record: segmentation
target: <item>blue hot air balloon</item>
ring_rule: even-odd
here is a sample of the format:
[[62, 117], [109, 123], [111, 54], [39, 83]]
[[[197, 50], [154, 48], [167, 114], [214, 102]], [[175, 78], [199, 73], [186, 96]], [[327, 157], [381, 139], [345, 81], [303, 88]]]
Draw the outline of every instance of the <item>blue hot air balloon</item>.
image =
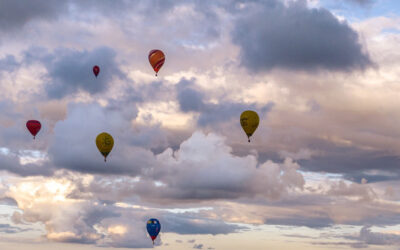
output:
[[153, 246], [154, 245], [154, 241], [159, 233], [161, 228], [160, 222], [156, 219], [152, 218], [147, 221], [147, 230], [153, 242]]

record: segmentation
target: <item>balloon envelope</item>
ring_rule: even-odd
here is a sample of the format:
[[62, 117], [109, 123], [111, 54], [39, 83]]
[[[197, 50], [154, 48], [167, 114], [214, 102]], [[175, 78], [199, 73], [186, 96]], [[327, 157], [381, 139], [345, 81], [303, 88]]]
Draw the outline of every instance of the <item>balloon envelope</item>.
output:
[[28, 122], [27, 120], [26, 126], [30, 133], [33, 135], [33, 136], [35, 140], [35, 137], [40, 130], [41, 128], [41, 123], [39, 121], [35, 120], [29, 120]]
[[105, 132], [103, 132], [96, 137], [96, 145], [101, 154], [104, 156], [104, 161], [106, 161], [106, 158], [111, 151], [113, 147], [114, 143], [113, 137], [109, 134]]
[[93, 72], [96, 77], [97, 77], [100, 71], [100, 67], [96, 65], [93, 67]]
[[242, 113], [240, 117], [240, 123], [243, 129], [248, 137], [250, 143], [250, 136], [252, 136], [259, 124], [259, 117], [257, 113], [253, 111], [249, 110], [247, 110]]
[[159, 233], [161, 228], [160, 222], [156, 219], [152, 218], [147, 221], [147, 229], [148, 233], [150, 236], [154, 244], [154, 241]]
[[163, 65], [165, 61], [165, 57], [164, 53], [160, 50], [156, 50], [156, 49], [150, 51], [148, 57], [150, 63], [153, 68], [153, 69], [156, 73], [156, 75]]

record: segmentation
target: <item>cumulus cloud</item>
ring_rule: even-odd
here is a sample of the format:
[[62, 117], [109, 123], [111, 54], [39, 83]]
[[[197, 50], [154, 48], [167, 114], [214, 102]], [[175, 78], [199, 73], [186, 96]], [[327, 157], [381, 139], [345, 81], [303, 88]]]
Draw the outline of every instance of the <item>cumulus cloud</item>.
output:
[[[366, 223], [377, 225], [394, 225], [400, 221], [395, 204], [389, 205], [383, 203], [376, 197], [376, 193], [365, 181], [361, 184], [337, 182], [328, 183], [331, 187], [325, 191], [317, 188], [310, 194], [303, 176], [298, 172], [299, 166], [289, 158], [282, 163], [271, 162], [259, 163], [253, 155], [239, 157], [231, 154], [231, 148], [224, 144], [224, 138], [216, 135], [197, 132], [180, 146], [179, 150], [173, 151], [169, 149], [156, 156], [157, 164], [143, 172], [139, 178], [128, 177], [84, 175], [67, 171], [56, 173], [56, 177], [49, 178], [39, 177], [22, 178], [11, 184], [5, 195], [16, 201], [22, 212], [14, 212], [13, 223], [30, 223], [41, 222], [45, 225], [47, 238], [54, 241], [88, 243], [101, 246], [124, 247], [152, 247], [143, 226], [150, 215], [159, 218], [163, 226], [163, 232], [172, 232], [180, 234], [227, 234], [240, 231], [247, 228], [230, 223], [248, 223], [295, 226], [305, 226], [313, 228], [329, 227], [335, 224], [362, 225]], [[181, 201], [193, 204], [206, 199], [213, 208], [197, 212], [172, 213], [166, 210], [142, 206], [141, 202], [162, 206], [169, 203], [178, 205]], [[292, 208], [282, 210], [282, 206]], [[348, 207], [354, 208], [349, 211]]]
[[[197, 132], [181, 144], [178, 150], [174, 151], [170, 148], [159, 154], [154, 155], [149, 151], [140, 150], [136, 152], [141, 156], [142, 164], [132, 165], [124, 162], [139, 162], [126, 160], [134, 154], [137, 149], [132, 147], [129, 155], [123, 152], [115, 153], [107, 163], [107, 167], [112, 166], [109, 170], [104, 168], [104, 163], [95, 148], [89, 153], [94, 159], [92, 164], [83, 154], [84, 148], [72, 151], [73, 155], [67, 157], [59, 152], [54, 152], [55, 148], [50, 150], [55, 157], [64, 157], [54, 160], [60, 168], [70, 169], [84, 173], [110, 173], [116, 175], [124, 173], [141, 178], [119, 177], [122, 182], [110, 182], [108, 178], [97, 176], [90, 185], [81, 185], [70, 194], [76, 197], [84, 197], [89, 192], [94, 192], [95, 196], [105, 200], [111, 200], [115, 202], [137, 195], [142, 199], [157, 203], [169, 203], [175, 201], [189, 202], [199, 200], [232, 199], [243, 197], [265, 197], [269, 199], [278, 199], [290, 191], [303, 188], [305, 182], [302, 174], [296, 171], [301, 167], [290, 159], [286, 159], [282, 164], [269, 161], [259, 164], [254, 154], [241, 157], [233, 155], [231, 148], [225, 144], [225, 138], [212, 133], [206, 134], [202, 132]], [[75, 158], [79, 159], [80, 164], [73, 164]], [[121, 166], [119, 161], [114, 157], [121, 157]]]
[[[88, 201], [75, 201], [67, 198], [66, 196], [73, 185], [72, 182], [66, 179], [59, 181], [52, 179], [46, 180], [40, 177], [21, 183], [18, 183], [10, 189], [7, 195], [17, 201], [18, 207], [22, 209], [23, 213], [16, 212], [14, 222], [26, 222], [30, 223], [41, 222], [45, 225], [47, 238], [54, 241], [88, 243], [93, 243], [101, 237], [93, 228], [91, 223], [97, 221], [90, 218], [103, 210], [102, 206], [91, 205]], [[103, 214], [103, 217], [110, 216]], [[116, 216], [113, 212], [111, 216]]]
[[343, 181], [335, 182], [331, 185], [330, 190], [326, 193], [329, 195], [339, 196], [356, 197], [361, 201], [371, 201], [377, 198], [377, 194], [374, 191], [370, 186], [366, 185], [366, 181], [364, 178], [362, 184], [354, 183], [347, 184]]
[[[78, 197], [71, 194], [82, 185], [88, 185], [93, 181], [93, 177], [89, 175], [80, 175], [69, 172], [58, 172], [56, 177], [49, 178], [39, 177], [32, 177], [25, 179], [15, 180], [5, 194], [16, 201], [19, 211], [14, 212], [12, 219], [14, 223], [21, 224], [41, 222], [45, 227], [47, 239], [58, 242], [71, 242], [87, 244], [95, 244], [101, 246], [135, 248], [150, 248], [152, 244], [145, 229], [146, 222], [150, 216], [158, 218], [162, 225], [162, 232], [171, 232], [183, 234], [227, 234], [238, 231], [244, 227], [225, 223], [220, 220], [203, 217], [198, 213], [192, 213], [178, 214], [163, 210], [138, 205], [134, 206], [120, 203], [107, 203], [101, 200], [93, 193]], [[162, 244], [161, 239], [162, 233], [156, 242], [158, 245]]]
[[[59, 168], [71, 169], [82, 172], [91, 173], [100, 173], [121, 174], [138, 175], [143, 167], [150, 167], [154, 162], [153, 155], [151, 151], [132, 145], [130, 137], [133, 132], [130, 121], [130, 119], [126, 119], [123, 112], [114, 112], [111, 110], [101, 108], [98, 104], [76, 104], [69, 106], [67, 119], [58, 123], [54, 129], [55, 135], [54, 142], [49, 149], [49, 157], [53, 164]], [[106, 131], [114, 137], [114, 147], [108, 158], [107, 164], [102, 162], [102, 158], [96, 147], [95, 142], [96, 135]], [[126, 107], [130, 109], [133, 107]]]
[[289, 159], [287, 159], [281, 164], [268, 161], [262, 164], [258, 164], [256, 157], [252, 155], [248, 155], [243, 157], [239, 157], [232, 154], [232, 149], [224, 143], [225, 139], [212, 133], [207, 135], [201, 132], [196, 132], [189, 139], [182, 143], [179, 150], [175, 152], [169, 148], [157, 156], [157, 162], [163, 163], [145, 172], [145, 177], [151, 177], [165, 185], [157, 185], [149, 181], [144, 180], [137, 185], [137, 191], [150, 194], [149, 196], [160, 200], [165, 199], [187, 200], [200, 199], [234, 199], [243, 196], [263, 196], [272, 199], [277, 199], [283, 194], [293, 189], [297, 188], [301, 189], [304, 184], [303, 176], [296, 170], [300, 167], [296, 163]]
[[240, 57], [242, 64], [252, 71], [261, 71], [270, 70], [277, 67], [281, 68], [306, 70], [323, 69], [338, 71], [348, 71], [354, 69], [363, 69], [372, 64], [368, 55], [364, 53], [359, 41], [359, 36], [347, 23], [339, 21], [331, 12], [325, 9], [309, 9], [304, 1], [294, 1], [285, 6], [281, 1], [270, 0], [258, 4], [250, 5], [246, 9], [246, 14], [237, 20], [232, 35], [234, 43], [240, 47], [241, 51]]

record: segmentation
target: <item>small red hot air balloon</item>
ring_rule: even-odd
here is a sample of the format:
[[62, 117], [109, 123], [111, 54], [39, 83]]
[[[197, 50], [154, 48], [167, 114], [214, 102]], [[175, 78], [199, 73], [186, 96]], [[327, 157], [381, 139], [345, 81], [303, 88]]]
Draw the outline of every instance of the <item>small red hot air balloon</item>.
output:
[[163, 65], [165, 61], [165, 57], [164, 53], [160, 50], [155, 49], [150, 51], [148, 57], [150, 63], [153, 68], [153, 69], [156, 73], [156, 77], [159, 70], [160, 70]]
[[100, 71], [100, 67], [96, 65], [93, 67], [93, 72], [97, 79], [97, 77]]
[[33, 139], [35, 139], [35, 137], [40, 130], [41, 128], [41, 123], [39, 121], [35, 120], [29, 120], [28, 122], [27, 120], [26, 126], [27, 128], [33, 136]]

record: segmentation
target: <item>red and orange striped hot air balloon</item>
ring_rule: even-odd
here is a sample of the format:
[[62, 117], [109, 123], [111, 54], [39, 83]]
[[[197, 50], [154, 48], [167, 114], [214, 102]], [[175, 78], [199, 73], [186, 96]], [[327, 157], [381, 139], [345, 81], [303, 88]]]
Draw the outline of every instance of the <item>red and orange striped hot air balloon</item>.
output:
[[160, 70], [163, 65], [165, 61], [165, 57], [164, 53], [160, 50], [155, 49], [150, 51], [148, 56], [149, 60], [150, 63], [156, 73], [156, 77], [159, 70]]

